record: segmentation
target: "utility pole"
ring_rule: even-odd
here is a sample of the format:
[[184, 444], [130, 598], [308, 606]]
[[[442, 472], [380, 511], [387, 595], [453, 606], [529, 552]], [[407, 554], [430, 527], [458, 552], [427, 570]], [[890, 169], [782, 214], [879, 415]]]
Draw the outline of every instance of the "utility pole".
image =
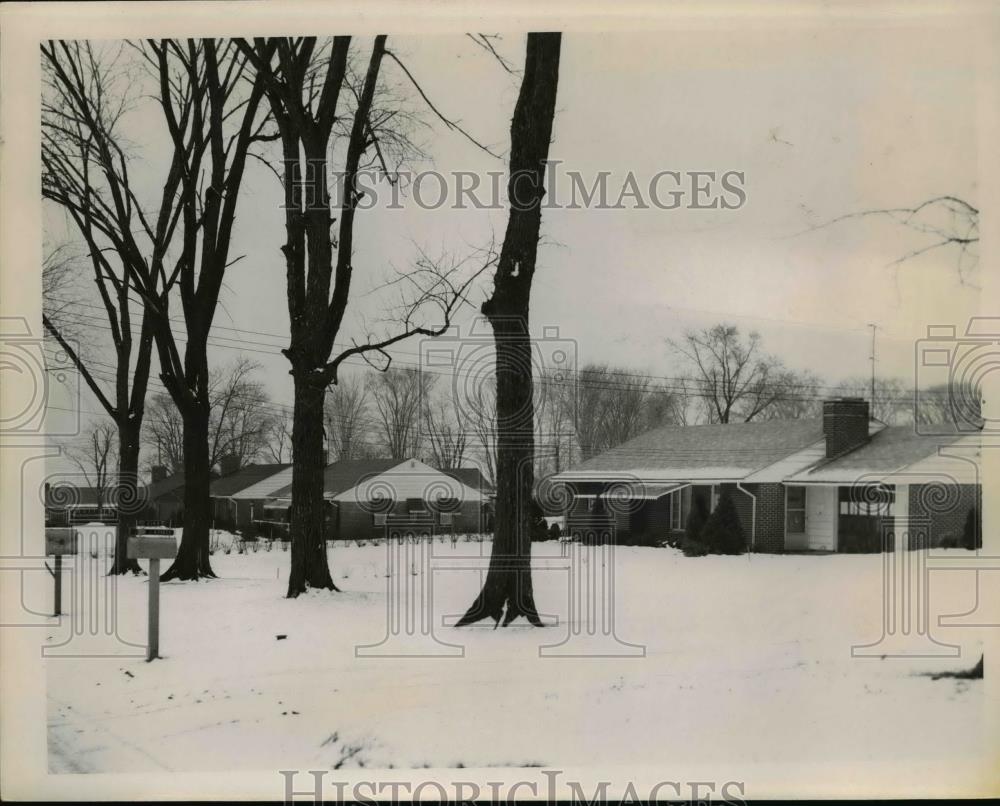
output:
[[868, 327], [872, 328], [872, 336], [870, 360], [871, 362], [871, 377], [870, 402], [872, 414], [874, 414], [875, 400], [876, 372], [876, 332], [878, 328], [876, 323], [868, 323]]

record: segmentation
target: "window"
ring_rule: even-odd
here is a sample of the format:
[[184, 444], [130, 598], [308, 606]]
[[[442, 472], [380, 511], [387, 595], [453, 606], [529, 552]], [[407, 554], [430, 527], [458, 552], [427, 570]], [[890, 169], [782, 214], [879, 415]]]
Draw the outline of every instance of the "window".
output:
[[406, 498], [406, 509], [409, 514], [417, 513], [423, 513], [427, 512], [426, 502], [421, 498]]
[[805, 532], [805, 507], [806, 491], [804, 486], [788, 486], [786, 490], [786, 533], [795, 533], [800, 534]]
[[841, 515], [868, 517], [894, 517], [895, 509], [895, 489], [889, 486], [875, 485], [852, 487], [840, 487], [839, 492], [839, 511]]
[[670, 526], [671, 530], [679, 531], [683, 528], [682, 523], [682, 490], [678, 489], [669, 493], [670, 521]]
[[458, 498], [450, 497], [441, 497], [436, 500], [435, 505], [436, 509], [443, 513], [455, 512], [459, 507], [460, 502]]

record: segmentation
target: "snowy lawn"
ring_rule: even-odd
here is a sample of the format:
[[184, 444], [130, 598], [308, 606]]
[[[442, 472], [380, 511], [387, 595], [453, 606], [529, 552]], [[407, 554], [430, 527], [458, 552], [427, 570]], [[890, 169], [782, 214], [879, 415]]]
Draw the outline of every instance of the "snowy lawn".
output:
[[[852, 659], [850, 646], [875, 641], [880, 633], [882, 559], [879, 555], [684, 557], [673, 550], [626, 547], [615, 549], [613, 626], [620, 640], [577, 637], [556, 649], [584, 657], [540, 657], [539, 645], [565, 642], [570, 629], [591, 623], [569, 606], [569, 575], [558, 542], [536, 544], [535, 586], [537, 605], [555, 625], [536, 630], [520, 623], [495, 631], [489, 623], [455, 631], [440, 620], [462, 613], [479, 589], [480, 571], [453, 567], [489, 552], [490, 544], [434, 542], [430, 587], [415, 546], [388, 578], [386, 545], [337, 544], [328, 551], [339, 594], [315, 591], [294, 601], [283, 599], [290, 556], [279, 548], [243, 555], [216, 551], [212, 559], [218, 581], [162, 584], [161, 661], [143, 662], [147, 581], [133, 576], [116, 580], [117, 635], [135, 648], [105, 636], [72, 636], [72, 618], [54, 624], [48, 643], [61, 653], [134, 652], [140, 657], [52, 657], [47, 660], [49, 766], [56, 772], [220, 771], [238, 769], [527, 765], [648, 764], [683, 761], [770, 762], [969, 758], [980, 753], [983, 712], [982, 680], [931, 679], [928, 672], [969, 667], [980, 657], [979, 635], [970, 629], [933, 627], [936, 639], [962, 645], [960, 659]], [[419, 634], [381, 647], [390, 657], [356, 657], [357, 645], [378, 644], [387, 633], [387, 583], [427, 592], [437, 638], [464, 647], [464, 656]], [[965, 612], [974, 606], [973, 571], [932, 573], [931, 615]], [[578, 557], [584, 578], [596, 580], [604, 550], [590, 547]], [[644, 645], [645, 656], [606, 656], [636, 651], [626, 644]], [[400, 657], [398, 647], [432, 657]], [[96, 577], [75, 584], [97, 591]], [[103, 591], [93, 607], [109, 608]]]

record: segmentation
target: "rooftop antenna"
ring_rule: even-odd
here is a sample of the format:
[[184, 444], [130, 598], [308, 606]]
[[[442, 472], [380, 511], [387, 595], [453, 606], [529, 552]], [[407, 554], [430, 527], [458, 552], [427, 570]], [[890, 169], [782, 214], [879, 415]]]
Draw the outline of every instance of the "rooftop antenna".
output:
[[875, 400], [876, 372], [876, 332], [879, 326], [875, 323], [868, 323], [868, 327], [872, 328], [871, 355], [870, 353], [871, 369], [870, 401], [872, 414], [874, 414]]

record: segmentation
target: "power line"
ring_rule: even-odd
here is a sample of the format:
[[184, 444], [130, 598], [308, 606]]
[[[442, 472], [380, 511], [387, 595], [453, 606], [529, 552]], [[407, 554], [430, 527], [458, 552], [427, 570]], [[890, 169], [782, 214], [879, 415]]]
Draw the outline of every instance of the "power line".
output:
[[[614, 378], [625, 377], [647, 382], [670, 382], [665, 384], [658, 384], [661, 388], [640, 390], [658, 393], [670, 392], [679, 396], [704, 398], [711, 389], [711, 381], [683, 376], [657, 375], [620, 370], [613, 370], [608, 374]], [[221, 336], [211, 336], [208, 341], [209, 346], [259, 354], [283, 356], [280, 346], [257, 341]], [[819, 383], [801, 382], [793, 385], [800, 389], [828, 390], [826, 394], [807, 395], [800, 393], [782, 395], [782, 400], [820, 400], [842, 389], [843, 383]], [[460, 372], [453, 366], [450, 370], [432, 369], [421, 364], [393, 359], [394, 364], [439, 376], [470, 376], [470, 372]], [[608, 378], [590, 378], [585, 382], [588, 387], [634, 391], [638, 390], [638, 384], [629, 384]], [[562, 367], [562, 372], [579, 377], [589, 375], [593, 371], [585, 367]], [[79, 314], [85, 318], [97, 320], [93, 326], [108, 331], [112, 330], [105, 317], [86, 314]], [[346, 360], [356, 365], [370, 366], [367, 361], [357, 355]], [[238, 332], [246, 332], [277, 338], [284, 338], [261, 331], [243, 331], [233, 328], [221, 328]], [[420, 353], [394, 349], [393, 352], [420, 357]], [[702, 392], [692, 392], [687, 388], [692, 385], [704, 387]], [[348, 349], [356, 345], [335, 343], [339, 348]], [[186, 338], [175, 336], [177, 342], [186, 343]], [[246, 345], [272, 348], [268, 350], [255, 349]], [[235, 344], [220, 343], [211, 339], [221, 339]], [[78, 303], [88, 307], [100, 308], [100, 306]], [[555, 385], [569, 385], [556, 381]]]

